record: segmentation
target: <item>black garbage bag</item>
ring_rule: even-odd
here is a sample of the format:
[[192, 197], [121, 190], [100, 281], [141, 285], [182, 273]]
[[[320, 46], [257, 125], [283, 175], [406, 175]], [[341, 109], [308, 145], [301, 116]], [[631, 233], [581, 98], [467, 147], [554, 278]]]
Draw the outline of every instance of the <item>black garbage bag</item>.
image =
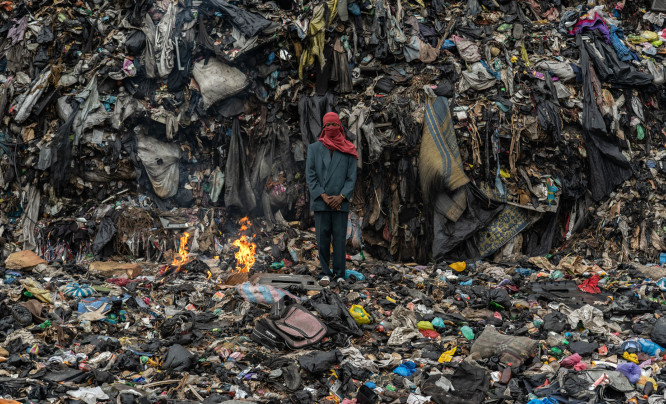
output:
[[321, 316], [323, 321], [330, 330], [347, 334], [357, 337], [363, 336], [363, 332], [359, 327], [355, 320], [351, 316], [341, 299], [338, 295], [327, 289], [323, 289], [320, 294], [310, 299], [308, 303], [314, 311], [315, 310]]
[[507, 290], [502, 288], [498, 288], [490, 290], [489, 297], [490, 301], [498, 304], [502, 306], [507, 311], [511, 306], [511, 298]]
[[433, 256], [438, 260], [442, 260], [464, 242], [471, 239], [474, 234], [486, 226], [503, 210], [505, 205], [489, 198], [473, 183], [466, 184], [463, 191], [466, 195], [466, 208], [461, 217], [455, 222], [447, 218], [444, 213], [452, 198], [448, 193], [441, 193], [436, 197], [434, 209], [434, 229]]
[[122, 353], [117, 357], [116, 361], [113, 366], [113, 370], [124, 371], [124, 370], [133, 371], [138, 371], [142, 366], [139, 359], [139, 356], [131, 352], [126, 351]]
[[655, 323], [651, 332], [650, 336], [653, 342], [663, 347], [666, 347], [666, 317], [660, 317]]
[[552, 331], [557, 333], [561, 333], [570, 328], [567, 317], [562, 313], [556, 311], [547, 314], [544, 318], [544, 322], [543, 326], [545, 331]]
[[437, 404], [456, 404], [479, 403], [483, 401], [489, 389], [490, 378], [485, 369], [474, 365], [468, 362], [462, 362], [454, 372], [450, 379], [450, 383], [454, 389], [448, 391], [441, 387], [449, 383], [438, 383], [444, 375], [435, 375], [428, 378], [423, 385], [421, 390], [423, 395], [431, 396], [431, 400]]
[[572, 352], [577, 353], [583, 357], [589, 356], [591, 355], [599, 349], [599, 344], [595, 342], [589, 342], [580, 340], [582, 341], [574, 341], [569, 344], [569, 350]]
[[128, 54], [132, 56], [140, 56], [145, 46], [146, 42], [146, 36], [144, 32], [140, 30], [136, 30], [127, 36], [125, 44], [126, 49]]
[[375, 404], [379, 402], [379, 396], [374, 391], [374, 390], [363, 384], [359, 389], [357, 394], [356, 399], [357, 404]]
[[163, 361], [162, 369], [166, 369], [179, 372], [185, 371], [193, 367], [196, 363], [197, 357], [181, 345], [175, 344], [169, 348], [169, 350]]
[[434, 93], [438, 96], [442, 96], [448, 98], [453, 98], [455, 94], [455, 87], [453, 83], [448, 79], [443, 79], [434, 90]]
[[244, 211], [252, 211], [256, 206], [256, 197], [253, 191], [249, 178], [249, 170], [246, 159], [246, 155], [242, 137], [240, 131], [240, 124], [238, 119], [233, 119], [231, 141], [229, 148], [228, 156], [225, 169], [225, 188], [224, 201], [226, 207], [236, 207]]
[[109, 372], [96, 369], [93, 369], [92, 371], [94, 382], [97, 386], [100, 386], [106, 383], [110, 384], [114, 382], [115, 378], [113, 374]]
[[99, 255], [107, 244], [112, 240], [116, 233], [116, 228], [113, 221], [110, 217], [104, 217], [101, 221], [94, 239], [92, 247], [93, 251], [95, 255]]
[[298, 362], [301, 367], [311, 373], [316, 374], [320, 374], [330, 369], [335, 365], [340, 363], [344, 356], [338, 349], [329, 352], [321, 351], [317, 351], [306, 354], [298, 358]]
[[228, 15], [231, 22], [243, 35], [249, 38], [256, 36], [261, 31], [271, 25], [270, 21], [257, 14], [244, 10], [229, 3], [223, 0], [208, 0], [207, 2], [212, 6], [221, 10]]
[[372, 374], [369, 370], [353, 366], [351, 363], [345, 363], [337, 372], [340, 380], [342, 384], [340, 392], [342, 393], [344, 397], [350, 397], [351, 394], [356, 391], [357, 388], [353, 381], [354, 380], [367, 380]]

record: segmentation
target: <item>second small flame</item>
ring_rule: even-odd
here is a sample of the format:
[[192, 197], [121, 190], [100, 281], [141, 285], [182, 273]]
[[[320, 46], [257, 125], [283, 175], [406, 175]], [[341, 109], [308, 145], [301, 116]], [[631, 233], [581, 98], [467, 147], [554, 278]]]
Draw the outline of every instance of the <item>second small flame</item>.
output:
[[[256, 244], [252, 242], [249, 237], [243, 233], [238, 240], [233, 241], [233, 245], [239, 249], [235, 254], [236, 262], [236, 271], [241, 272], [249, 272], [250, 268], [254, 265], [256, 258], [255, 248], [256, 250]], [[239, 221], [241, 232], [247, 231], [251, 223], [246, 216]]]
[[180, 238], [180, 243], [178, 253], [174, 258], [172, 264], [173, 266], [177, 266], [180, 271], [181, 266], [186, 263], [189, 255], [187, 244], [189, 237], [189, 233], [185, 232]]

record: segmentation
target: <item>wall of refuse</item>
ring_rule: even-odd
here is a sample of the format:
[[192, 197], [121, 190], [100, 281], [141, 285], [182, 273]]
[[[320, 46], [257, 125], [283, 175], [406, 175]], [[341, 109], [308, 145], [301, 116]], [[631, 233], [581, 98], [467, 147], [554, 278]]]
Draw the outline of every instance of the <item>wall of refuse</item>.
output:
[[290, 1], [159, 0], [95, 2], [16, 1], [1, 4], [0, 117], [0, 235], [4, 254], [25, 248], [52, 259], [121, 254], [158, 260], [174, 241], [166, 232], [184, 221], [200, 221], [196, 249], [213, 254], [220, 251], [229, 216], [263, 217], [266, 230], [290, 222], [304, 229], [312, 226], [303, 172], [307, 145], [318, 140], [323, 113], [337, 111], [359, 153], [359, 176], [349, 222], [350, 248], [370, 252], [375, 258], [414, 261], [485, 258], [499, 261], [514, 256], [575, 253], [620, 262], [655, 259], [663, 250], [663, 151], [664, 15], [651, 10], [651, 2], [470, 0], [466, 2], [370, 0]]

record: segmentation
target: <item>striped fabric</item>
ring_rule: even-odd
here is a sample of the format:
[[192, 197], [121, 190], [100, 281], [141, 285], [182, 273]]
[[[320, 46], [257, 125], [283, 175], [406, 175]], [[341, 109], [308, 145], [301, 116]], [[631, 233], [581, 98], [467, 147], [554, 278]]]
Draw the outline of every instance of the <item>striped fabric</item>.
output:
[[[466, 196], [462, 189], [458, 192], [454, 192], [469, 182], [469, 179], [464, 171], [447, 99], [447, 97], [428, 97], [425, 104], [424, 124], [419, 159], [419, 174], [421, 182], [421, 189], [426, 200], [433, 200], [436, 194], [440, 199], [439, 208], [446, 217], [456, 222], [466, 208]], [[443, 193], [447, 195], [438, 195]]]
[[86, 284], [80, 284], [75, 282], [71, 282], [62, 287], [62, 291], [65, 296], [76, 298], [82, 298], [91, 296], [95, 293], [94, 289], [90, 286]]
[[243, 299], [252, 303], [274, 304], [286, 295], [298, 300], [300, 300], [292, 294], [282, 289], [268, 285], [254, 284], [246, 282], [236, 286], [236, 290]]

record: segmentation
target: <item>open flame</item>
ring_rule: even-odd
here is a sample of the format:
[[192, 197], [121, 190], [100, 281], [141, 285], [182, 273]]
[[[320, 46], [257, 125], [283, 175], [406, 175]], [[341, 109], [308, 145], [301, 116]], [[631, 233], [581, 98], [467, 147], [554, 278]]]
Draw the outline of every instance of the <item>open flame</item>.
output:
[[186, 232], [180, 237], [180, 242], [179, 246], [178, 253], [174, 258], [172, 264], [174, 267], [175, 265], [179, 271], [182, 265], [186, 263], [189, 254], [187, 244], [190, 235]]
[[[239, 239], [235, 240], [232, 245], [239, 248], [235, 255], [236, 261], [236, 271], [241, 272], [248, 272], [255, 262], [255, 252], [256, 244], [252, 242], [248, 236], [244, 234], [242, 234]], [[252, 224], [246, 216], [239, 221], [241, 232], [248, 230], [248, 226]]]

